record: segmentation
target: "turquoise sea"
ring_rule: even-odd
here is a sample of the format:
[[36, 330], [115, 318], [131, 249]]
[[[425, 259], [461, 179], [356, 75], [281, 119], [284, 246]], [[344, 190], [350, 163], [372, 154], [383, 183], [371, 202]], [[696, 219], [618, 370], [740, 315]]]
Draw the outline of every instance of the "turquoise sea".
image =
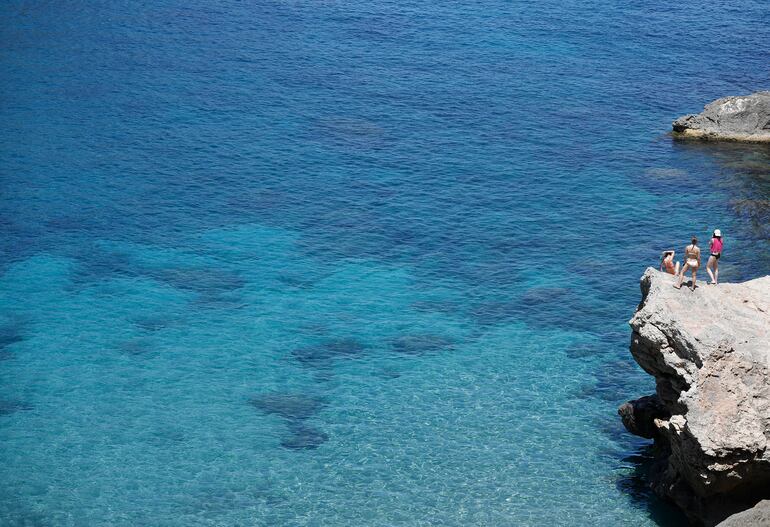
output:
[[654, 391], [653, 381], [630, 358], [628, 321], [639, 299], [638, 279], [647, 265], [657, 266], [660, 251], [720, 228], [726, 237], [721, 280], [739, 282], [770, 270], [770, 149], [766, 146], [677, 143], [667, 135], [672, 119], [721, 96], [770, 88], [770, 9], [764, 0], [649, 2], [506, 1], [468, 2], [310, 0], [106, 2], [8, 0], [0, 5], [0, 493], [0, 526], [675, 526], [683, 517], [648, 493], [643, 476], [650, 460], [649, 444], [625, 433], [614, 411], [621, 402]]

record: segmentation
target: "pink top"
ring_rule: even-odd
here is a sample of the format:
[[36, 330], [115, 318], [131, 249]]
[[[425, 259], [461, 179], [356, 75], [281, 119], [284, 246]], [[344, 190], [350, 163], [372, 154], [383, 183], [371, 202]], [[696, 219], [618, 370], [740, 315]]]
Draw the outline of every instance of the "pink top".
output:
[[710, 252], [713, 254], [721, 254], [723, 246], [723, 243], [721, 239], [717, 238], [712, 238], [710, 246]]

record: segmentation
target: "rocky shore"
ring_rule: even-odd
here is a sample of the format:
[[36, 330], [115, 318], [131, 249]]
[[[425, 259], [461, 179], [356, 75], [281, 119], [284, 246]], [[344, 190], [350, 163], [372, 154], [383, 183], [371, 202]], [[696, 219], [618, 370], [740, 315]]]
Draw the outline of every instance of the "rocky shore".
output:
[[[638, 364], [656, 379], [656, 393], [622, 405], [618, 411], [627, 429], [634, 434], [654, 439], [657, 461], [649, 475], [653, 492], [681, 507], [694, 524], [712, 526], [739, 512], [753, 518], [767, 518], [769, 503], [757, 503], [770, 497], [770, 275], [740, 284], [701, 285], [694, 291], [672, 288], [674, 277], [649, 268], [641, 278], [642, 300], [629, 324], [632, 328], [631, 353]], [[730, 517], [725, 525], [744, 525]]]
[[673, 136], [680, 138], [692, 138], [712, 140], [720, 140], [754, 142], [770, 142], [770, 91], [764, 91], [745, 96], [732, 96], [721, 98], [705, 106], [704, 111], [699, 114], [681, 116], [673, 122]]

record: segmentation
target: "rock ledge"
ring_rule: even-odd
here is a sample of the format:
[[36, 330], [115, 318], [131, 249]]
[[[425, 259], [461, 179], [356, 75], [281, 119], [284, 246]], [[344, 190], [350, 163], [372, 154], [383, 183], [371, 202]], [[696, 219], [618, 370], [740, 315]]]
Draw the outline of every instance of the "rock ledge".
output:
[[761, 499], [770, 497], [770, 275], [740, 284], [707, 285], [704, 281], [695, 291], [673, 289], [674, 277], [648, 268], [641, 279], [642, 301], [630, 323], [632, 328], [631, 353], [642, 368], [656, 378], [656, 395], [625, 404], [618, 410], [630, 432], [646, 437], [653, 437], [661, 457], [658, 470], [652, 477], [651, 486], [657, 494], [676, 503], [694, 523], [713, 526], [732, 514], [754, 506]]
[[673, 122], [673, 136], [680, 138], [693, 138], [711, 140], [720, 140], [754, 142], [770, 142], [770, 91], [763, 91], [745, 96], [730, 96], [719, 99], [705, 106], [703, 113], [692, 115], [687, 115], [680, 117]]

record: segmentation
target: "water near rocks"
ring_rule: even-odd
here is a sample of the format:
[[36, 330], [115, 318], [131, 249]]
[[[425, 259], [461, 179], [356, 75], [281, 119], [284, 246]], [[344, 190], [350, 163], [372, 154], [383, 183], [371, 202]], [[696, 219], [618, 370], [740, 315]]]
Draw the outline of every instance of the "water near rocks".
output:
[[767, 146], [679, 144], [666, 136], [672, 119], [721, 96], [753, 91], [770, 84], [764, 54], [770, 35], [765, 2], [746, 0], [706, 8], [696, 2], [619, 5], [575, 2], [364, 2], [294, 2], [31, 3], [11, 1], [0, 6], [0, 118], [0, 445], [0, 521], [4, 525], [513, 525], [675, 525], [682, 517], [650, 496], [640, 477], [651, 461], [646, 442], [625, 434], [614, 410], [626, 399], [652, 391], [652, 380], [632, 364], [627, 323], [639, 299], [638, 277], [669, 246], [682, 250], [692, 233], [704, 238], [717, 226], [726, 236], [720, 279], [738, 282], [770, 269], [766, 202], [770, 193]]

